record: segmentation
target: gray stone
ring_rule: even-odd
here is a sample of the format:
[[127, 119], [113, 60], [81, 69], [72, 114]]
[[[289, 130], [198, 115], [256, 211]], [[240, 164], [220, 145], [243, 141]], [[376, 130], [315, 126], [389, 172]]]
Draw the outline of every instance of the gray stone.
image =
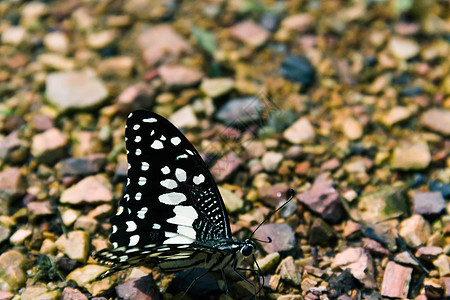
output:
[[413, 197], [414, 203], [414, 214], [428, 215], [439, 214], [444, 210], [446, 206], [446, 202], [443, 197], [441, 192], [416, 192]]

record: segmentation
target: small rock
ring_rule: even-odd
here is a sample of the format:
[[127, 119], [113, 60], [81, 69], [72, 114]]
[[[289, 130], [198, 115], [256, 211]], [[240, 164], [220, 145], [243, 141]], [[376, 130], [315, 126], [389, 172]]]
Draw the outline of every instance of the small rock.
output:
[[295, 245], [295, 235], [293, 229], [288, 224], [284, 223], [277, 223], [273, 224], [269, 224], [263, 225], [255, 232], [254, 237], [260, 240], [267, 240], [268, 236], [272, 239], [272, 243], [263, 243], [261, 244], [265, 251], [269, 253], [291, 250]]
[[29, 142], [20, 138], [19, 135], [19, 131], [15, 130], [9, 134], [6, 138], [0, 140], [0, 162], [11, 163], [15, 164], [20, 163], [27, 159], [29, 154]]
[[213, 176], [217, 182], [221, 182], [225, 180], [238, 169], [241, 165], [242, 164], [240, 159], [236, 153], [232, 151], [227, 154], [219, 159], [214, 164], [210, 169], [211, 172]]
[[283, 19], [281, 26], [286, 29], [295, 31], [300, 32], [304, 32], [308, 31], [313, 25], [314, 23], [314, 19], [311, 14], [305, 13], [300, 13], [302, 14], [297, 14], [289, 16]]
[[328, 244], [331, 240], [335, 239], [335, 234], [331, 226], [329, 225], [320, 218], [316, 218], [313, 222], [310, 229], [309, 236], [309, 243], [312, 245], [321, 245]]
[[333, 158], [323, 163], [320, 168], [324, 171], [331, 171], [336, 169], [340, 166], [340, 162], [339, 159], [335, 158]]
[[49, 12], [49, 9], [47, 5], [43, 3], [39, 2], [31, 2], [24, 4], [22, 11], [22, 15], [21, 22], [23, 22], [25, 26], [34, 24], [40, 18], [45, 15]]
[[25, 285], [26, 277], [24, 270], [25, 265], [27, 260], [19, 251], [15, 250], [10, 250], [5, 252], [0, 255], [0, 275], [1, 289], [5, 291], [17, 292], [21, 288]]
[[96, 232], [98, 225], [98, 221], [92, 218], [85, 216], [81, 216], [76, 220], [74, 225], [74, 229], [78, 230], [79, 229], [83, 230], [90, 233], [90, 234], [94, 234]]
[[33, 136], [31, 152], [33, 156], [37, 158], [40, 161], [47, 164], [52, 164], [59, 160], [65, 153], [65, 149], [68, 141], [66, 135], [59, 130], [55, 128], [51, 128], [42, 133]]
[[230, 78], [204, 78], [200, 86], [201, 91], [207, 96], [212, 98], [216, 98], [218, 97], [226, 94], [233, 89], [234, 85], [234, 81]]
[[431, 261], [433, 260], [443, 253], [443, 249], [441, 247], [433, 246], [424, 246], [426, 247], [421, 247], [416, 251], [415, 256], [420, 259], [422, 260]]
[[72, 155], [78, 158], [90, 155], [91, 154], [95, 154], [99, 153], [102, 149], [102, 144], [99, 138], [99, 131], [77, 131], [72, 134], [72, 138], [74, 142], [72, 148]]
[[132, 74], [134, 63], [134, 58], [127, 56], [120, 56], [116, 57], [113, 57], [100, 61], [97, 67], [98, 73], [104, 76], [111, 76], [128, 77]]
[[30, 214], [30, 218], [33, 219], [37, 218], [37, 217], [50, 215], [54, 213], [54, 211], [52, 210], [50, 201], [32, 201], [27, 204], [27, 208]]
[[363, 128], [362, 124], [353, 118], [348, 118], [346, 119], [345, 119], [342, 125], [342, 130], [344, 134], [348, 139], [353, 140], [355, 140], [360, 139], [363, 133]]
[[0, 300], [11, 300], [13, 297], [15, 295], [7, 291], [0, 291]]
[[69, 273], [66, 279], [67, 281], [72, 280], [80, 287], [85, 288], [89, 287], [89, 284], [96, 280], [97, 277], [109, 269], [108, 267], [98, 265], [94, 264], [89, 264], [83, 267], [79, 268], [78, 268]]
[[23, 245], [24, 241], [32, 235], [32, 230], [30, 229], [23, 228], [19, 229], [11, 236], [9, 240], [10, 242], [11, 243], [15, 245]]
[[395, 255], [393, 261], [403, 265], [408, 265], [416, 267], [420, 266], [419, 265], [419, 264], [415, 258], [413, 257], [411, 253], [407, 251], [403, 251]]
[[52, 240], [48, 239], [45, 239], [43, 242], [39, 251], [42, 254], [48, 254], [53, 255], [56, 253], [57, 249], [56, 245], [55, 244]]
[[84, 109], [99, 105], [105, 100], [108, 95], [108, 92], [102, 81], [98, 79], [92, 71], [85, 71], [83, 72], [56, 72], [48, 75], [46, 81], [46, 93], [47, 97], [61, 112], [69, 109]]
[[372, 253], [378, 254], [384, 256], [390, 256], [391, 253], [380, 243], [372, 239], [368, 238], [364, 238], [363, 241], [363, 248]]
[[0, 191], [5, 194], [9, 197], [14, 198], [24, 195], [26, 193], [27, 185], [25, 178], [22, 174], [21, 170], [19, 168], [11, 167], [3, 169], [0, 173]]
[[117, 286], [116, 288], [117, 294], [121, 299], [138, 300], [153, 300], [160, 299], [159, 294], [159, 289], [152, 277], [150, 276], [146, 276], [132, 280], [126, 282]]
[[77, 261], [84, 263], [87, 259], [89, 250], [90, 242], [89, 233], [84, 231], [73, 231], [68, 233], [68, 235], [62, 235], [55, 243], [58, 249], [64, 253], [70, 258]]
[[411, 117], [411, 110], [406, 107], [401, 106], [397, 106], [393, 108], [388, 112], [389, 113], [383, 115], [381, 120], [386, 126], [390, 127], [393, 125], [403, 121]]
[[411, 268], [405, 267], [394, 262], [389, 262], [386, 267], [384, 274], [383, 281], [381, 289], [381, 295], [385, 297], [396, 298], [406, 298], [408, 294], [411, 277], [413, 269]]
[[33, 115], [32, 124], [35, 129], [40, 132], [50, 129], [54, 127], [54, 123], [53, 119], [46, 115], [35, 114], [37, 115]]
[[38, 299], [38, 300], [42, 299], [49, 300], [56, 300], [60, 299], [60, 292], [56, 290], [52, 291], [48, 290], [45, 286], [30, 286], [25, 288], [22, 292], [21, 296], [21, 300], [34, 300]]
[[289, 147], [284, 154], [285, 157], [289, 159], [295, 159], [300, 157], [303, 153], [303, 147], [297, 145], [293, 145]]
[[126, 88], [117, 98], [117, 104], [119, 105], [120, 109], [128, 112], [133, 111], [140, 108], [149, 108], [154, 104], [155, 100], [155, 91], [147, 84], [143, 82], [139, 82]]
[[370, 288], [377, 288], [376, 281], [374, 275], [373, 258], [362, 248], [347, 248], [347, 249], [337, 254], [331, 266], [334, 269], [338, 267], [343, 270], [349, 269], [351, 274], [362, 283], [365, 287]]
[[259, 23], [263, 28], [272, 33], [276, 31], [278, 27], [280, 19], [280, 17], [278, 14], [269, 12], [263, 15]]
[[266, 152], [263, 156], [261, 162], [263, 166], [264, 169], [268, 172], [272, 172], [276, 171], [279, 165], [283, 159], [283, 154], [275, 152]]
[[60, 207], [62, 222], [63, 220], [64, 225], [68, 227], [72, 225], [81, 214], [81, 212], [76, 210], [70, 209], [61, 209]]
[[450, 275], [450, 257], [444, 254], [440, 254], [437, 259], [433, 261], [433, 264], [438, 268], [440, 277], [445, 277]]
[[77, 9], [72, 13], [72, 18], [74, 19], [76, 27], [81, 30], [91, 30], [95, 23], [94, 19], [91, 15], [87, 7], [81, 7]]
[[300, 286], [302, 280], [302, 276], [301, 271], [297, 265], [296, 265], [292, 256], [288, 256], [281, 261], [278, 266], [276, 272], [280, 274], [282, 279], [295, 285], [296, 286]]
[[441, 192], [416, 192], [413, 197], [414, 201], [414, 214], [427, 215], [436, 215], [441, 213], [445, 209], [446, 203], [445, 199], [443, 197]]
[[428, 186], [430, 191], [437, 191], [441, 192], [442, 196], [445, 198], [446, 198], [450, 197], [450, 184], [446, 184], [442, 182], [436, 181], [431, 181]]
[[216, 114], [216, 118], [220, 121], [228, 125], [239, 125], [259, 120], [260, 118], [260, 114], [264, 108], [263, 104], [256, 98], [252, 97], [244, 97], [242, 98], [237, 98], [231, 99], [223, 106], [218, 110]]
[[427, 167], [431, 161], [431, 155], [429, 147], [426, 143], [419, 143], [411, 144], [407, 143], [403, 143], [394, 149], [391, 162], [391, 166], [393, 169], [410, 170], [419, 170], [423, 169]]
[[233, 192], [226, 188], [222, 186], [219, 186], [219, 191], [223, 198], [224, 203], [226, 208], [229, 213], [233, 213], [239, 211], [243, 208], [244, 203], [242, 199]]
[[342, 207], [339, 200], [339, 195], [333, 186], [333, 181], [327, 173], [323, 173], [316, 178], [310, 190], [297, 195], [297, 199], [302, 203], [308, 206], [310, 209], [319, 214], [326, 220], [330, 222], [334, 223], [341, 219], [343, 212]]
[[314, 140], [315, 136], [314, 128], [306, 117], [302, 117], [294, 123], [288, 128], [283, 132], [283, 137], [290, 142], [294, 144], [299, 144], [312, 142]]
[[423, 125], [433, 130], [448, 136], [450, 135], [450, 110], [438, 109], [432, 109], [425, 112], [422, 116], [420, 120]]
[[59, 170], [62, 176], [83, 176], [100, 173], [104, 168], [107, 162], [107, 158], [105, 154], [101, 153], [93, 154], [80, 158], [70, 158], [61, 160]]
[[283, 61], [279, 72], [281, 76], [291, 81], [300, 83], [304, 87], [310, 86], [315, 80], [316, 75], [316, 71], [307, 58], [303, 56], [299, 57], [288, 55], [284, 61]]
[[262, 27], [258, 25], [252, 21], [246, 21], [233, 25], [230, 29], [231, 35], [235, 38], [243, 42], [247, 45], [255, 48], [260, 46], [264, 44], [268, 40], [270, 36], [270, 32], [269, 32]]
[[96, 219], [103, 218], [112, 214], [113, 208], [110, 204], [104, 204], [98, 206], [94, 209], [90, 211], [87, 215], [87, 217]]
[[75, 61], [61, 54], [55, 53], [42, 53], [44, 54], [40, 54], [37, 58], [37, 61], [45, 67], [51, 69], [53, 69], [61, 71], [70, 71], [74, 69], [75, 65]]
[[12, 26], [3, 30], [1, 37], [1, 40], [3, 44], [9, 44], [15, 46], [17, 46], [21, 44], [25, 41], [27, 34], [27, 32], [25, 28], [18, 26]]
[[70, 287], [65, 287], [62, 293], [62, 300], [88, 300], [88, 297], [78, 290]]
[[158, 68], [158, 72], [165, 85], [169, 87], [186, 87], [191, 86], [197, 83], [201, 80], [204, 75], [201, 71], [180, 65], [175, 65], [167, 66], [169, 65], [164, 65]]
[[87, 177], [82, 180], [75, 185], [63, 191], [60, 198], [61, 203], [75, 204], [88, 203], [111, 202], [113, 198], [111, 185], [107, 179], [102, 175], [96, 175]]
[[260, 259], [257, 259], [257, 262], [262, 272], [268, 272], [274, 269], [276, 269], [275, 268], [280, 260], [280, 254], [277, 252], [272, 252], [274, 253], [270, 253], [264, 257]]
[[187, 105], [172, 114], [169, 119], [171, 123], [172, 123], [178, 128], [193, 128], [198, 126], [199, 122], [197, 118], [191, 105]]
[[86, 42], [89, 47], [95, 49], [101, 49], [106, 47], [112, 43], [117, 39], [117, 34], [116, 30], [112, 29], [108, 29], [110, 30], [105, 30], [98, 32], [93, 32], [89, 34], [88, 34]]
[[55, 52], [62, 53], [60, 54], [65, 54], [68, 52], [69, 46], [69, 40], [67, 36], [67, 35], [62, 32], [56, 31], [48, 33], [47, 33], [44, 38], [44, 43], [48, 50]]
[[400, 235], [410, 247], [416, 248], [420, 246], [425, 245], [429, 238], [431, 233], [431, 227], [429, 223], [420, 215], [416, 214], [402, 221], [399, 226], [399, 233]]
[[415, 56], [419, 53], [420, 49], [420, 46], [414, 41], [409, 39], [398, 37], [392, 37], [389, 42], [388, 47], [389, 50], [392, 55], [399, 59], [409, 59]]
[[269, 185], [264, 185], [260, 187], [258, 187], [258, 194], [260, 199], [266, 203], [272, 206], [276, 206], [278, 205], [283, 201], [288, 200], [284, 197], [286, 197], [286, 192], [288, 191], [289, 187], [286, 183], [275, 183], [277, 184]]
[[138, 44], [143, 51], [143, 56], [146, 63], [151, 66], [155, 66], [157, 64], [162, 64], [171, 61], [175, 61], [182, 54], [191, 52], [192, 50], [190, 46], [185, 39], [175, 32], [173, 28], [169, 25], [163, 25], [152, 26], [151, 28], [138, 36]]

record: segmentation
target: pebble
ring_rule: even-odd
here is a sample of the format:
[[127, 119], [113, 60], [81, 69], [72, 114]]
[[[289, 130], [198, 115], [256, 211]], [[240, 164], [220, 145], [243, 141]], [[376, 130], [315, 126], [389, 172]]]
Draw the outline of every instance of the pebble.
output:
[[414, 41], [413, 40], [400, 37], [394, 37], [396, 36], [392, 37], [391, 38], [389, 42], [388, 47], [388, 48], [391, 54], [395, 57], [399, 59], [404, 59], [406, 60], [411, 58], [415, 56], [419, 53], [420, 49], [420, 46]]
[[229, 78], [204, 78], [200, 86], [200, 90], [208, 97], [215, 98], [222, 96], [226, 94], [232, 90], [234, 86], [234, 82], [233, 79]]
[[0, 162], [8, 163], [12, 163], [14, 164], [23, 162], [28, 156], [29, 152], [29, 142], [19, 137], [19, 131], [15, 130], [8, 135], [4, 138], [0, 140]]
[[[97, 277], [109, 269], [108, 267], [98, 265], [94, 264], [88, 264], [83, 267], [75, 269], [72, 272], [67, 275], [66, 279], [67, 281], [72, 280], [76, 283], [78, 287], [84, 288], [88, 288], [89, 287], [91, 282], [95, 281]], [[110, 280], [108, 281], [112, 281], [114, 280]]]
[[445, 277], [450, 275], [450, 257], [444, 254], [440, 254], [437, 259], [433, 261], [433, 264], [437, 267], [439, 271], [439, 275], [442, 277]]
[[51, 291], [49, 290], [44, 286], [29, 286], [24, 289], [21, 294], [21, 300], [34, 300], [38, 299], [38, 300], [42, 299], [49, 300], [56, 300], [60, 299], [60, 292], [56, 290]]
[[424, 169], [428, 166], [431, 161], [431, 155], [430, 150], [427, 144], [422, 142], [416, 143], [410, 143], [404, 142], [397, 146], [394, 150], [392, 156], [391, 162], [391, 166], [393, 169], [408, 170], [419, 170]]
[[21, 13], [22, 17], [21, 22], [22, 20], [25, 24], [30, 24], [30, 25], [35, 22], [40, 18], [45, 15], [48, 14], [49, 10], [48, 6], [44, 3], [38, 2], [30, 2], [25, 4]]
[[106, 202], [111, 202], [113, 198], [111, 185], [108, 180], [102, 175], [93, 175], [95, 176], [90, 176], [83, 179], [73, 186], [63, 191], [60, 198], [60, 203], [71, 204], [93, 203]]
[[399, 225], [399, 234], [404, 240], [407, 245], [413, 248], [417, 248], [417, 247], [425, 245], [429, 238], [431, 233], [431, 227], [429, 223], [420, 215], [415, 214], [408, 218], [403, 220]]
[[389, 262], [386, 267], [384, 274], [383, 281], [381, 289], [381, 295], [385, 297], [394, 298], [406, 298], [408, 294], [413, 269], [408, 267], [403, 266], [394, 262]]
[[154, 66], [157, 64], [162, 64], [170, 61], [174, 61], [183, 54], [192, 52], [192, 50], [190, 46], [184, 38], [177, 33], [175, 31], [170, 25], [163, 24], [161, 25], [152, 26], [152, 27], [138, 36], [138, 45], [143, 51], [143, 57], [146, 63], [150, 66]]
[[265, 29], [252, 21], [246, 21], [233, 25], [230, 29], [231, 35], [235, 38], [243, 42], [247, 45], [251, 47], [256, 48], [264, 44], [270, 37], [270, 32]]
[[29, 212], [30, 219], [34, 219], [38, 217], [50, 215], [54, 213], [54, 211], [52, 210], [50, 201], [32, 201], [27, 204], [27, 208]]
[[175, 112], [169, 117], [169, 121], [173, 124], [178, 128], [193, 128], [199, 126], [199, 122], [195, 114], [192, 106], [190, 105], [186, 105]]
[[45, 239], [42, 243], [42, 244], [39, 251], [42, 254], [46, 254], [55, 255], [57, 248], [55, 244], [52, 240], [48, 239]]
[[47, 130], [42, 133], [34, 135], [32, 141], [31, 152], [34, 157], [39, 161], [46, 164], [53, 164], [63, 157], [65, 154], [65, 148], [68, 142], [67, 136], [57, 128], [52, 128]]
[[98, 227], [99, 223], [98, 221], [90, 217], [86, 216], [81, 216], [77, 218], [74, 225], [74, 229], [77, 230], [83, 230], [91, 234], [94, 234], [96, 231]]
[[309, 232], [309, 240], [308, 242], [312, 245], [326, 245], [330, 243], [330, 241], [336, 238], [336, 235], [331, 226], [329, 225], [324, 221], [320, 218], [316, 218], [311, 225]]
[[363, 133], [363, 128], [362, 124], [355, 119], [353, 118], [349, 118], [345, 119], [342, 125], [342, 130], [344, 134], [348, 139], [352, 140], [356, 140], [362, 137]]
[[359, 198], [357, 206], [357, 213], [363, 221], [372, 223], [381, 221], [401, 215], [406, 215], [408, 212], [407, 200], [405, 195], [403, 189], [389, 186], [380, 186], [375, 191], [362, 194]]
[[331, 265], [333, 269], [339, 268], [343, 270], [349, 269], [351, 274], [362, 283], [365, 287], [370, 288], [377, 288], [374, 271], [373, 260], [369, 253], [368, 254], [364, 248], [356, 247], [358, 248], [349, 248], [337, 254]]
[[72, 209], [60, 208], [61, 216], [64, 225], [68, 227], [72, 225], [81, 214], [81, 212], [77, 210]]
[[102, 60], [98, 65], [97, 68], [98, 73], [103, 76], [116, 76], [125, 78], [130, 77], [133, 71], [134, 64], [134, 58], [127, 56], [118, 56]]
[[20, 26], [12, 26], [3, 30], [1, 37], [2, 43], [7, 44], [14, 45], [12, 46], [17, 46], [23, 43], [27, 37], [27, 33], [26, 29]]
[[393, 125], [408, 119], [410, 118], [412, 113], [410, 109], [406, 107], [402, 106], [396, 106], [390, 110], [385, 114], [383, 114], [382, 119], [381, 119], [383, 123], [384, 124], [389, 127]]
[[[263, 178], [261, 183], [256, 182], [256, 179], [259, 181], [256, 176], [254, 183], [258, 190], [259, 199], [272, 206], [277, 206], [283, 201], [287, 200], [286, 197], [286, 193], [290, 187], [285, 183], [267, 184], [266, 179], [268, 178]], [[261, 173], [264, 174], [266, 173]]]
[[72, 231], [65, 235], [60, 236], [56, 241], [55, 244], [57, 248], [69, 257], [69, 258], [79, 262], [85, 263], [89, 253], [90, 240], [90, 236], [88, 232], [82, 231]]
[[242, 164], [241, 160], [235, 152], [231, 151], [224, 156], [217, 160], [214, 164], [210, 169], [211, 172], [216, 181], [217, 182], [221, 182], [225, 180], [231, 176]]
[[307, 13], [299, 13], [301, 14], [297, 14], [289, 16], [283, 19], [281, 26], [286, 29], [295, 31], [300, 32], [305, 32], [311, 29], [311, 28], [314, 24], [314, 20], [313, 16]]
[[44, 38], [44, 43], [47, 49], [53, 52], [62, 53], [60, 54], [65, 54], [68, 52], [69, 48], [69, 40], [67, 36], [67, 35], [62, 32], [58, 31], [54, 31], [54, 32], [47, 33]]
[[99, 205], [88, 213], [87, 216], [87, 217], [97, 219], [106, 218], [104, 217], [110, 216], [113, 211], [113, 207], [109, 204], [101, 204], [103, 205]]
[[4, 194], [11, 198], [15, 198], [24, 195], [26, 192], [27, 187], [27, 183], [20, 169], [15, 167], [12, 167], [3, 169], [0, 173], [0, 191]]
[[85, 31], [89, 30], [94, 26], [95, 22], [95, 20], [91, 15], [89, 11], [86, 7], [81, 7], [77, 9], [72, 13], [72, 18], [74, 19], [76, 28], [81, 29], [79, 30]]
[[263, 225], [256, 231], [254, 235], [255, 239], [263, 240], [265, 241], [269, 236], [273, 241], [270, 243], [261, 243], [262, 246], [267, 253], [286, 251], [293, 249], [295, 247], [296, 241], [294, 232], [290, 225], [283, 223], [275, 223], [273, 224], [267, 224]]
[[155, 91], [147, 84], [143, 82], [139, 82], [124, 89], [117, 98], [117, 103], [121, 110], [123, 110], [127, 112], [135, 110], [140, 108], [147, 107], [151, 107], [155, 102]]
[[204, 74], [199, 70], [187, 67], [180, 65], [164, 65], [158, 68], [158, 73], [166, 86], [171, 87], [186, 87], [191, 86], [196, 84], [203, 78]]
[[334, 223], [341, 219], [343, 214], [342, 206], [341, 206], [338, 192], [334, 189], [333, 184], [333, 179], [331, 179], [327, 173], [323, 173], [316, 178], [310, 190], [297, 195], [297, 199], [302, 203], [309, 207], [313, 211], [319, 214], [324, 219], [330, 222]]
[[27, 228], [20, 228], [22, 229], [18, 229], [10, 238], [9, 241], [14, 245], [23, 245], [25, 240], [31, 236], [32, 234], [32, 230]]
[[313, 142], [315, 138], [315, 132], [313, 127], [310, 122], [306, 117], [302, 117], [294, 123], [283, 132], [283, 137], [290, 142], [294, 144], [300, 144]]
[[96, 49], [101, 49], [106, 47], [114, 42], [117, 38], [117, 34], [116, 30], [112, 29], [107, 29], [109, 30], [104, 30], [102, 31], [89, 33], [86, 40], [86, 44], [91, 48]]
[[60, 111], [65, 111], [71, 109], [87, 109], [99, 105], [105, 100], [108, 95], [108, 91], [103, 83], [92, 71], [87, 70], [85, 71], [74, 71], [50, 73], [47, 77], [46, 82], [46, 95], [50, 102], [54, 104]]
[[62, 293], [62, 300], [88, 300], [88, 297], [78, 290], [70, 287], [65, 287]]
[[260, 21], [260, 25], [263, 26], [261, 27], [272, 33], [276, 31], [278, 27], [280, 21], [280, 17], [275, 13], [270, 13], [270, 12], [263, 15]]
[[303, 153], [303, 147], [298, 145], [293, 145], [289, 147], [284, 154], [284, 156], [288, 159], [296, 159], [300, 157]]
[[283, 159], [283, 154], [275, 152], [269, 151], [264, 154], [261, 161], [263, 168], [268, 172], [275, 172]]
[[276, 269], [275, 268], [280, 260], [280, 255], [278, 252], [268, 253], [265, 257], [258, 259], [257, 258], [257, 263], [263, 273], [268, 272], [274, 269]]
[[41, 132], [50, 129], [54, 127], [54, 122], [52, 118], [46, 115], [41, 114], [34, 114], [32, 118], [32, 125], [36, 131]]
[[448, 136], [450, 135], [450, 110], [438, 109], [432, 109], [427, 111], [422, 115], [420, 120], [422, 125], [433, 130]]
[[91, 154], [85, 157], [79, 158], [69, 158], [61, 160], [59, 167], [59, 171], [62, 176], [83, 176], [95, 174], [100, 173], [104, 168], [107, 162], [106, 154], [100, 153], [95, 154]]
[[5, 252], [0, 255], [0, 280], [2, 283], [2, 290], [7, 291], [16, 292], [25, 285], [27, 277], [24, 268], [27, 261], [26, 257], [16, 250], [10, 250]]
[[223, 198], [224, 202], [226, 208], [229, 213], [234, 213], [240, 211], [243, 207], [244, 203], [242, 199], [233, 192], [230, 190], [222, 186], [219, 186], [219, 191]]
[[251, 97], [245, 97], [241, 98], [234, 98], [229, 100], [218, 110], [216, 114], [216, 118], [220, 121], [228, 125], [238, 125], [256, 121], [260, 119], [260, 112], [264, 109], [263, 105], [257, 98]]
[[414, 209], [413, 213], [423, 215], [433, 215], [440, 214], [444, 210], [446, 206], [446, 202], [443, 197], [441, 192], [437, 191], [438, 192], [418, 192], [414, 193], [413, 197], [414, 205]]
[[11, 293], [7, 291], [0, 291], [0, 299], [3, 300], [9, 300], [13, 298], [14, 294]]
[[300, 268], [296, 265], [293, 257], [292, 256], [288, 256], [282, 260], [279, 264], [277, 268], [276, 273], [280, 274], [282, 280], [284, 280], [296, 286], [300, 286], [300, 285], [302, 281], [302, 274]]
[[435, 259], [440, 255], [443, 254], [443, 250], [441, 247], [433, 246], [426, 246], [418, 248], [415, 254], [416, 257], [422, 260], [429, 261], [431, 261]]
[[316, 72], [314, 68], [306, 57], [302, 56], [297, 57], [297, 56], [288, 55], [282, 63], [279, 71], [280, 75], [289, 80], [295, 82], [300, 83], [304, 87], [309, 86], [315, 82]]
[[152, 277], [153, 276], [146, 276], [131, 280], [117, 286], [116, 288], [117, 294], [121, 299], [136, 300], [155, 300], [160, 299], [159, 293], [159, 289]]
[[60, 54], [56, 53], [43, 53], [37, 57], [37, 61], [45, 67], [50, 69], [54, 69], [60, 71], [70, 71], [74, 69], [75, 65], [75, 61]]
[[441, 192], [444, 198], [446, 198], [450, 197], [450, 184], [446, 184], [442, 182], [436, 181], [431, 181], [428, 186], [430, 191], [437, 191]]

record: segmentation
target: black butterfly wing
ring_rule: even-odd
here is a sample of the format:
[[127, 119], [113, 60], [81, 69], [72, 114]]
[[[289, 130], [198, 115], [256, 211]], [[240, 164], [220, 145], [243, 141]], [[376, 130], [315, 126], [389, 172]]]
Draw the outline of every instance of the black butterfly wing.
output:
[[149, 111], [139, 110], [132, 113], [128, 118], [125, 132], [128, 163], [128, 174], [126, 192], [120, 203], [117, 214], [111, 219], [112, 228], [111, 241], [114, 249], [97, 252], [94, 257], [100, 262], [116, 266], [134, 264], [136, 260], [159, 263], [161, 259], [169, 251], [183, 251], [186, 255], [209, 241], [231, 239], [231, 232], [227, 214], [223, 201], [213, 178], [206, 165], [194, 147], [176, 127], [163, 117]]

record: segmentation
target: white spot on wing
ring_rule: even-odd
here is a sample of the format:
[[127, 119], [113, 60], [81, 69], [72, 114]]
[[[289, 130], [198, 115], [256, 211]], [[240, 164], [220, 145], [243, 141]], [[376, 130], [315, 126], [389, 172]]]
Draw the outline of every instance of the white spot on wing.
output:
[[124, 210], [124, 207], [123, 206], [119, 206], [118, 210], [116, 214], [117, 216], [122, 214]]
[[145, 177], [140, 177], [138, 183], [141, 187], [142, 186], [145, 185], [147, 180], [146, 179]]
[[195, 155], [194, 154], [191, 150], [187, 149], [186, 148], [186, 152], [191, 155]]
[[177, 145], [181, 142], [181, 139], [178, 137], [175, 137], [171, 138], [171, 143], [176, 146]]
[[140, 127], [140, 125], [139, 124], [135, 124], [133, 127], [134, 130], [138, 130]]
[[137, 214], [138, 218], [143, 219], [145, 218], [145, 215], [148, 210], [148, 208], [146, 207], [142, 207], [144, 208], [140, 208], [142, 209], [138, 211]]
[[143, 122], [148, 123], [152, 123], [157, 122], [157, 119], [155, 118], [146, 118], [148, 119], [143, 119]]
[[181, 193], [176, 192], [173, 192], [169, 193], [163, 194], [158, 197], [158, 199], [161, 203], [171, 205], [177, 205], [182, 202], [183, 202], [187, 199], [185, 195]]
[[131, 167], [131, 164], [128, 163], [128, 171]]
[[142, 140], [141, 136], [136, 136], [134, 141], [136, 142], [140, 142]]
[[149, 163], [146, 162], [142, 162], [141, 169], [143, 171], [147, 171], [149, 168]]
[[112, 244], [114, 249], [116, 249], [118, 247], [118, 243], [117, 242], [113, 242]]
[[116, 231], [117, 233], [117, 227], [118, 226], [114, 225], [112, 227], [112, 233], [113, 235]]
[[153, 129], [150, 134], [150, 136], [153, 136], [155, 132]]
[[205, 178], [203, 174], [198, 175], [200, 176], [194, 176], [193, 178], [193, 182], [197, 185], [198, 185], [202, 183], [205, 181]]
[[159, 150], [157, 149], [160, 149], [164, 148], [164, 147], [161, 141], [157, 140], [156, 140], [152, 143], [151, 148]]
[[196, 237], [196, 232], [193, 228], [184, 226], [178, 226], [177, 231], [180, 234], [184, 236], [188, 237], [192, 239], [195, 239]]
[[176, 177], [178, 181], [182, 182], [186, 181], [187, 175], [186, 177], [186, 173], [183, 169], [177, 168], [175, 172]]
[[161, 169], [161, 170], [163, 174], [168, 175], [166, 174], [170, 173], [170, 168], [167, 166], [166, 166]]
[[163, 242], [163, 244], [191, 244], [194, 240], [190, 238], [183, 236], [179, 235], [168, 239]]
[[130, 113], [128, 116], [128, 118], [131, 118], [133, 114], [134, 113]]
[[135, 200], [139, 201], [140, 199], [141, 201], [142, 193], [138, 192], [137, 194], [136, 192], [135, 199]]
[[124, 262], [128, 259], [128, 255], [124, 255], [119, 257], [120, 262]]
[[191, 206], [176, 206], [174, 209], [175, 216], [167, 220], [166, 222], [173, 224], [187, 226], [192, 226], [193, 222], [197, 219], [198, 215], [195, 209]]
[[139, 148], [135, 150], [137, 151], [134, 153], [138, 156], [142, 154], [141, 148], [140, 150]]
[[165, 141], [166, 139], [167, 138], [163, 135], [162, 134], [160, 140]]
[[160, 183], [162, 186], [167, 188], [168, 189], [173, 189], [177, 187], [178, 186], [176, 181], [171, 179], [167, 179], [160, 182]]
[[128, 246], [133, 246], [137, 245], [137, 242], [138, 244], [140, 238], [139, 235], [134, 235], [130, 237], [130, 241]]
[[127, 221], [126, 224], [127, 224], [127, 228], [126, 231], [128, 232], [132, 232], [136, 230], [137, 228], [137, 226], [135, 222], [133, 221]]
[[187, 154], [184, 154], [177, 156], [176, 159], [177, 160], [181, 158], [188, 158], [188, 155]]
[[154, 223], [152, 227], [154, 229], [160, 229], [161, 227], [161, 225], [160, 224]]

